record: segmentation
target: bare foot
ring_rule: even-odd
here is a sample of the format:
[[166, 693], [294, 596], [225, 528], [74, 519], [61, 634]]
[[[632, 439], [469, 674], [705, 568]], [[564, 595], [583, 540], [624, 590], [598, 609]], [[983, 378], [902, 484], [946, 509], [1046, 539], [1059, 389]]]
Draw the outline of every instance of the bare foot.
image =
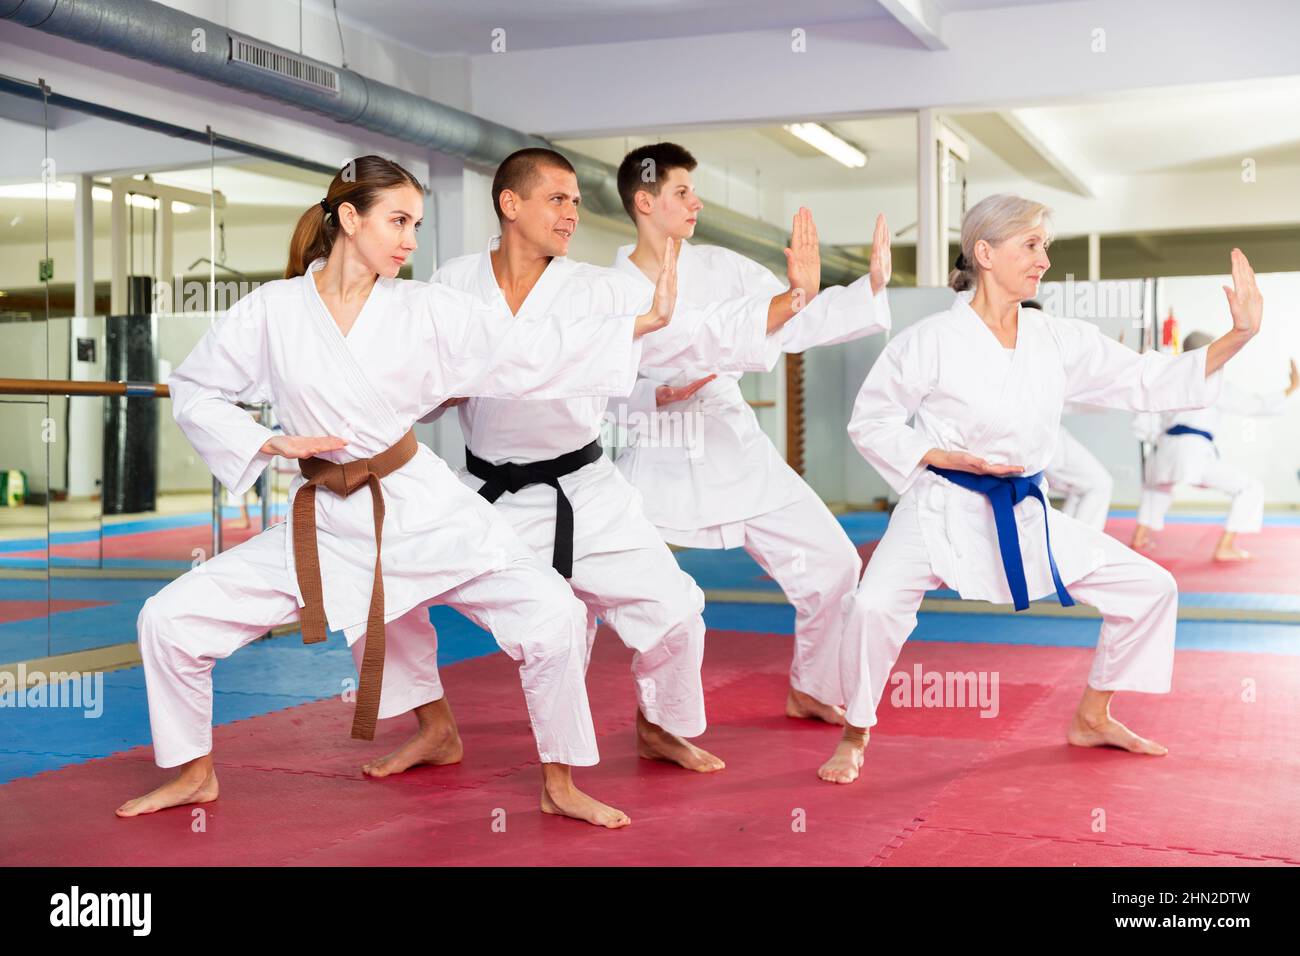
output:
[[818, 777], [824, 781], [842, 784], [850, 784], [857, 779], [864, 762], [864, 753], [868, 740], [869, 732], [846, 729], [845, 735], [838, 744], [831, 758], [818, 769]]
[[218, 794], [218, 784], [210, 754], [185, 764], [174, 778], [146, 795], [128, 801], [114, 811], [118, 817], [132, 817], [156, 812], [170, 807], [216, 801]]
[[429, 727], [422, 727], [396, 750], [381, 759], [368, 762], [362, 766], [363, 774], [376, 778], [401, 773], [414, 766], [421, 765], [443, 766], [459, 763], [463, 756], [463, 745], [456, 726], [452, 724]]
[[1154, 546], [1156, 540], [1143, 529], [1139, 528], [1134, 534], [1130, 544], [1130, 548], [1135, 551], [1142, 551]]
[[787, 696], [786, 715], [791, 718], [816, 719], [837, 726], [845, 726], [844, 708], [825, 704], [813, 697], [791, 687]]
[[570, 768], [564, 765], [548, 763], [543, 765], [544, 782], [541, 797], [541, 809], [543, 813], [568, 817], [606, 828], [615, 829], [627, 826], [631, 822], [629, 817], [621, 811], [592, 798], [578, 789], [572, 782]]
[[1153, 741], [1141, 737], [1107, 714], [1103, 717], [1086, 717], [1076, 712], [1067, 734], [1067, 740], [1072, 745], [1084, 747], [1110, 746], [1136, 753], [1162, 756], [1168, 753], [1167, 748]]
[[1217, 561], [1241, 561], [1250, 559], [1250, 553], [1243, 549], [1232, 546], [1225, 547], [1221, 546], [1214, 551], [1213, 559]]
[[725, 768], [725, 763], [714, 755], [648, 721], [638, 708], [636, 725], [637, 735], [637, 754], [642, 758], [676, 763], [686, 769], [703, 773], [717, 772]]

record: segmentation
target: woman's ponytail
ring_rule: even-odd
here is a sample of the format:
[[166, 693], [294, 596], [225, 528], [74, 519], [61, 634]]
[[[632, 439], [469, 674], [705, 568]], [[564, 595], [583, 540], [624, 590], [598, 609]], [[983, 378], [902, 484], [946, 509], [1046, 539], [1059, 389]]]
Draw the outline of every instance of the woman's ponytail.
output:
[[964, 254], [960, 252], [955, 262], [953, 270], [949, 273], [948, 285], [957, 292], [967, 291], [975, 286], [975, 274]]
[[294, 278], [305, 274], [309, 265], [318, 258], [328, 257], [337, 226], [332, 216], [327, 216], [323, 203], [316, 203], [302, 214], [294, 230], [290, 244], [288, 260], [283, 278]]

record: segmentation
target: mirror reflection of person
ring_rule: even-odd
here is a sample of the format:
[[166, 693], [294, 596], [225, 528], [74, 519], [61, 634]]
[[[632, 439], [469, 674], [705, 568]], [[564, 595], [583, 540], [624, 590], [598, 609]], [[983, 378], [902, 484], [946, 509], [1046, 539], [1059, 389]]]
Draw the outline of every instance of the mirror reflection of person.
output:
[[[1223, 459], [1216, 439], [1225, 425], [1224, 416], [1257, 417], [1281, 415], [1288, 406], [1288, 400], [1300, 387], [1300, 371], [1291, 359], [1287, 388], [1272, 392], [1252, 393], [1225, 381], [1220, 399], [1208, 408], [1155, 416], [1139, 416], [1136, 428], [1143, 437], [1155, 438], [1158, 447], [1148, 463], [1135, 531], [1130, 545], [1138, 551], [1150, 547], [1153, 541], [1151, 533], [1163, 529], [1165, 516], [1173, 501], [1175, 485], [1184, 484], [1221, 491], [1232, 499], [1225, 525], [1212, 556], [1215, 561], [1237, 561], [1249, 559], [1250, 553], [1236, 546], [1236, 535], [1259, 533], [1263, 523], [1264, 489], [1262, 482], [1231, 462]], [[1196, 331], [1187, 334], [1183, 347], [1185, 352], [1207, 347], [1214, 338], [1208, 332]]]

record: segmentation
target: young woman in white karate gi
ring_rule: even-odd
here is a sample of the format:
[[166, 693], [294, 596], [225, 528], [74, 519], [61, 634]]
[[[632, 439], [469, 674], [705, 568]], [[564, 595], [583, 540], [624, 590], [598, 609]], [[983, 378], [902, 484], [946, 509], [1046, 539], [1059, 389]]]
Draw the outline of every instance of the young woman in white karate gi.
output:
[[1048, 266], [1049, 210], [1038, 202], [997, 194], [973, 206], [962, 224], [962, 267], [975, 281], [951, 306], [896, 335], [870, 370], [855, 403], [848, 433], [856, 447], [901, 496], [887, 528], [853, 596], [841, 648], [841, 670], [847, 710], [844, 736], [818, 775], [830, 782], [850, 783], [857, 777], [892, 667], [916, 623], [916, 612], [927, 590], [946, 585], [968, 598], [1027, 607], [1030, 599], [1055, 594], [1063, 604], [1086, 602], [1102, 612], [1100, 639], [1083, 695], [1066, 735], [1071, 745], [1114, 746], [1139, 753], [1164, 754], [1166, 748], [1131, 731], [1109, 714], [1115, 691], [1168, 692], [1172, 673], [1178, 590], [1170, 573], [1110, 537], [1048, 507], [1036, 482], [1054, 450], [1063, 406], [1067, 401], [1130, 410], [1168, 410], [1203, 407], [1216, 400], [1222, 376], [1215, 373], [1259, 331], [1263, 304], [1249, 264], [1239, 249], [1232, 252], [1233, 289], [1225, 288], [1234, 328], [1209, 347], [1176, 358], [1158, 353], [1139, 354], [1106, 337], [1090, 322], [1048, 316], [1019, 304], [1033, 297]]
[[[1215, 561], [1236, 561], [1248, 559], [1250, 553], [1236, 546], [1236, 535], [1259, 533], [1263, 522], [1264, 488], [1261, 481], [1221, 458], [1214, 438], [1224, 426], [1223, 416], [1258, 417], [1284, 414], [1288, 398], [1300, 388], [1300, 373], [1293, 359], [1289, 367], [1290, 381], [1285, 390], [1255, 394], [1225, 382], [1220, 399], [1209, 408], [1144, 419], [1141, 428], [1154, 423], [1156, 450], [1148, 462], [1132, 547], [1139, 550], [1149, 547], [1151, 532], [1161, 530], [1177, 484], [1187, 484], [1221, 491], [1232, 499], [1224, 530], [1212, 554]], [[1187, 334], [1183, 344], [1184, 352], [1207, 347], [1213, 338], [1208, 332], [1196, 331]]]
[[[236, 495], [244, 493], [274, 455], [303, 460], [303, 470], [330, 476], [325, 489], [295, 479], [292, 517], [183, 575], [147, 601], [137, 621], [157, 764], [180, 771], [165, 785], [118, 808], [123, 817], [216, 798], [218, 789], [211, 748], [213, 663], [282, 623], [302, 618], [304, 640], [323, 639], [326, 626], [344, 631], [363, 673], [354, 736], [365, 736], [375, 718], [423, 707], [429, 716], [439, 709], [438, 688], [406, 685], [366, 680], [387, 647], [396, 672], [433, 651], [424, 638], [395, 629], [386, 643], [383, 624], [430, 600], [450, 604], [493, 633], [501, 648], [516, 660], [543, 768], [542, 809], [608, 827], [626, 826], [627, 816], [575, 788], [569, 767], [594, 765], [599, 759], [584, 684], [585, 610], [561, 581], [534, 557], [491, 506], [463, 486], [441, 460], [409, 433], [414, 422], [454, 394], [555, 397], [626, 394], [633, 384], [642, 335], [666, 324], [675, 298], [674, 274], [656, 290], [656, 306], [643, 315], [533, 316], [521, 323], [502, 308], [442, 286], [394, 278], [414, 248], [423, 205], [422, 188], [410, 173], [382, 157], [366, 156], [349, 163], [333, 180], [324, 199], [300, 218], [284, 279], [260, 286], [221, 317], [169, 379], [175, 419], [216, 477]], [[285, 434], [271, 433], [235, 403], [272, 402]]]
[[[789, 716], [844, 724], [837, 662], [843, 598], [854, 589], [861, 573], [861, 560], [853, 543], [815, 491], [787, 464], [763, 430], [740, 390], [741, 371], [724, 372], [715, 365], [698, 362], [643, 364], [630, 404], [647, 422], [660, 408], [700, 421], [698, 443], [665, 442], [643, 430], [634, 431], [617, 467], [646, 497], [646, 512], [666, 542], [676, 546], [716, 549], [743, 547], [779, 585], [796, 610], [794, 649], [784, 712]], [[638, 230], [638, 243], [618, 249], [615, 265], [649, 293], [668, 241], [681, 241], [678, 268], [679, 306], [757, 293], [776, 294], [786, 288], [769, 269], [727, 248], [688, 243], [704, 205], [692, 186], [696, 159], [677, 143], [659, 143], [640, 147], [625, 155], [617, 176], [623, 205]], [[891, 327], [885, 287], [892, 271], [888, 229], [883, 216], [877, 218], [869, 273], [848, 286], [816, 290], [821, 276], [807, 278], [816, 294], [796, 318], [771, 337], [779, 354], [855, 340]], [[818, 241], [811, 215], [796, 217], [795, 228], [806, 230], [811, 244]]]

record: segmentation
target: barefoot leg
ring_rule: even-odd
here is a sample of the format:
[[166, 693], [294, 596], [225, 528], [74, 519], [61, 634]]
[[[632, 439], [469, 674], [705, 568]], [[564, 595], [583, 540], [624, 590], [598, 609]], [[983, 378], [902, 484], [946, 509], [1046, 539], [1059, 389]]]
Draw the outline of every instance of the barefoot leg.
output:
[[843, 735], [833, 754], [818, 770], [819, 779], [829, 782], [847, 784], [854, 782], [858, 777], [864, 761], [864, 753], [869, 737], [869, 730], [846, 724]]
[[676, 763], [686, 769], [704, 773], [716, 772], [725, 768], [725, 763], [714, 755], [648, 721], [639, 708], [636, 721], [637, 753], [642, 758]]
[[364, 764], [361, 770], [365, 775], [378, 778], [403, 772], [413, 766], [424, 764], [438, 766], [458, 763], [463, 757], [463, 746], [448, 700], [444, 697], [415, 708], [413, 712], [417, 719], [417, 732], [396, 750], [384, 757]]
[[796, 689], [792, 685], [788, 693], [785, 712], [788, 717], [799, 719], [814, 719], [838, 726], [845, 726], [844, 708], [825, 704], [817, 699]]
[[567, 765], [555, 763], [543, 763], [543, 785], [541, 797], [541, 810], [545, 813], [578, 819], [601, 827], [615, 829], [630, 825], [630, 818], [620, 810], [602, 803], [579, 790], [572, 781], [571, 768]]
[[1145, 549], [1150, 543], [1150, 529], [1145, 525], [1139, 523], [1135, 527], [1134, 533], [1130, 545], [1131, 549], [1139, 551]]
[[1110, 715], [1109, 707], [1114, 691], [1098, 691], [1089, 686], [1085, 690], [1078, 709], [1072, 720], [1066, 738], [1071, 745], [1084, 747], [1110, 746], [1136, 753], [1154, 755], [1166, 755], [1168, 749], [1155, 742], [1139, 736]]
[[156, 812], [170, 807], [215, 801], [218, 795], [218, 785], [211, 754], [194, 759], [180, 766], [176, 776], [158, 788], [143, 796], [129, 800], [116, 810], [118, 817], [129, 817]]
[[1249, 552], [1235, 546], [1236, 532], [1225, 531], [1217, 544], [1213, 557], [1215, 561], [1236, 561], [1247, 560], [1250, 556]]

